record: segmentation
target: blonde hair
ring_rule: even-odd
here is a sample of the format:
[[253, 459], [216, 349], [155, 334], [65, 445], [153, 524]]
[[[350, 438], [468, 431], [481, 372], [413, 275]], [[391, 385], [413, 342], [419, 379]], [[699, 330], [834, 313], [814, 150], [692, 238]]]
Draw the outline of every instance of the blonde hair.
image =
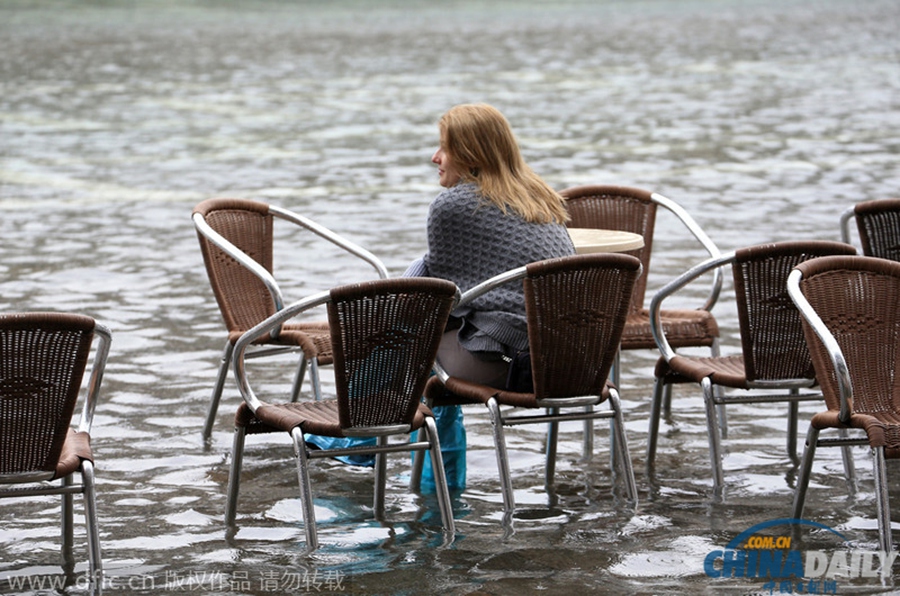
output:
[[500, 111], [488, 104], [462, 104], [449, 109], [439, 120], [441, 145], [461, 173], [461, 182], [473, 182], [477, 184], [483, 198], [489, 201], [505, 212], [510, 209], [519, 214], [527, 221], [537, 223], [563, 223], [569, 219], [563, 198], [536, 174], [524, 161], [509, 123]]

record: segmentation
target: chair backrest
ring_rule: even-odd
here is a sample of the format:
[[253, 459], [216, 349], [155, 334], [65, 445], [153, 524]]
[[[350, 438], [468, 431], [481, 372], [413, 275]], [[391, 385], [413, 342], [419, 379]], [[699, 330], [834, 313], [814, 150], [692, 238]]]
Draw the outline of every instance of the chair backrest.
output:
[[[227, 328], [232, 334], [246, 331], [278, 310], [271, 291], [259, 277], [223, 249], [217, 246], [198, 229], [198, 238], [210, 283]], [[273, 217], [269, 212], [269, 206], [263, 202], [241, 199], [218, 198], [205, 200], [196, 206], [193, 212], [194, 216], [200, 215], [212, 229], [270, 273], [273, 267]]]
[[433, 366], [442, 334], [458, 293], [456, 286], [452, 282], [433, 278], [394, 278], [343, 286], [333, 289], [327, 305], [333, 352], [335, 382], [341, 428], [346, 430], [355, 427], [387, 426], [411, 424]]
[[0, 478], [31, 473], [46, 474], [46, 478], [52, 478], [70, 427], [92, 344], [95, 321], [88, 316], [60, 313], [18, 313], [0, 315]]
[[535, 395], [539, 399], [599, 395], [603, 389], [617, 353], [633, 290], [642, 268], [639, 259], [628, 254], [597, 253], [560, 258], [529, 264], [523, 283], [525, 294], [529, 341]]
[[[826, 329], [836, 341], [850, 375], [852, 386], [852, 410], [860, 413], [893, 412], [900, 414], [900, 322], [900, 263], [873, 257], [853, 256], [849, 257], [824, 257], [810, 260], [796, 266], [800, 274], [799, 289]], [[804, 317], [804, 331], [827, 406], [832, 410], [840, 410], [840, 388], [830, 352], [808, 320]]]
[[863, 202], [854, 206], [853, 210], [864, 255], [878, 257], [900, 262], [900, 199], [883, 199]]
[[831, 255], [853, 255], [857, 251], [849, 244], [826, 241], [795, 241], [757, 245], [735, 251], [732, 267], [746, 378], [750, 381], [801, 379], [815, 379], [815, 374], [803, 333], [800, 314], [794, 305], [787, 291], [787, 280], [791, 271], [797, 264], [815, 257]]
[[636, 281], [629, 312], [638, 312], [643, 308], [647, 284], [647, 274], [650, 264], [657, 210], [657, 203], [653, 201], [651, 192], [631, 187], [604, 185], [587, 185], [565, 189], [559, 193], [566, 199], [566, 206], [570, 219], [567, 225], [574, 228], [595, 228], [627, 231], [641, 235], [644, 239], [644, 247], [626, 253], [637, 257], [641, 263], [645, 274]]

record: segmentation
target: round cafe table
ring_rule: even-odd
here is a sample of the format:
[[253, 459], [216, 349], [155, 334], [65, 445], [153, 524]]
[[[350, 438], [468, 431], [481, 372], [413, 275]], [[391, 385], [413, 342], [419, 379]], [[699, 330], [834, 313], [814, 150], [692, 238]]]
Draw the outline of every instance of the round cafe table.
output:
[[605, 252], [623, 252], [638, 249], [644, 247], [644, 241], [641, 235], [625, 231], [589, 228], [568, 228], [569, 233], [575, 247], [577, 254], [583, 254]]

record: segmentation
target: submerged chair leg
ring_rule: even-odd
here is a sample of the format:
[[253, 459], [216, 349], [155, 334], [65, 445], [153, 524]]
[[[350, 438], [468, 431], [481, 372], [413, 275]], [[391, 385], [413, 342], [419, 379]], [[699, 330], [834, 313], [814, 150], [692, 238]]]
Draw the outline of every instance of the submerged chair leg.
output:
[[[797, 453], [797, 440], [799, 409], [799, 403], [796, 401], [790, 401], [788, 404], [788, 417], [787, 440], [787, 454], [791, 461], [796, 464], [799, 461]], [[795, 388], [790, 390], [790, 395], [795, 396], [799, 394], [799, 390]]]
[[654, 385], [649, 422], [647, 449], [646, 464], [649, 469], [653, 468], [657, 447], [660, 420], [666, 386], [665, 381], [661, 378], [656, 378]]
[[503, 427], [503, 420], [499, 405], [492, 396], [487, 403], [492, 423], [499, 477], [501, 485], [501, 489], [504, 505], [504, 510], [507, 515], [511, 515], [515, 508], [515, 502], [514, 493], [511, 482], [508, 458]]
[[[585, 419], [583, 422], [583, 431], [584, 435], [583, 440], [583, 446], [582, 459], [586, 462], [592, 459], [594, 447], [594, 434], [593, 436], [594, 427], [592, 419]], [[585, 406], [585, 412], [589, 412], [593, 410], [592, 406]]]
[[82, 473], [84, 506], [87, 540], [89, 551], [89, 569], [90, 581], [95, 583], [102, 578], [102, 557], [99, 533], [99, 522], [96, 507], [96, 496], [94, 471], [93, 464], [85, 459], [82, 463]]
[[[717, 404], [718, 411], [717, 411], [719, 427], [722, 438], [726, 438], [728, 429], [726, 411], [725, 405], [722, 401], [725, 391], [724, 387], [720, 386], [715, 386], [713, 389]], [[713, 357], [717, 357], [721, 356], [718, 339], [714, 339], [710, 349], [710, 355]]]
[[[74, 570], [75, 561], [73, 552], [74, 534], [74, 506], [72, 493], [63, 493], [61, 500], [61, 532], [63, 568], [69, 571]], [[75, 483], [71, 474], [62, 479], [61, 482], [64, 487], [70, 487]]]
[[[387, 474], [386, 463], [386, 454], [382, 453], [375, 454], [374, 475], [374, 499], [373, 506], [374, 518], [379, 521], [384, 519], [385, 509], [386, 478]], [[377, 446], [383, 446], [387, 445], [387, 436], [379, 436], [377, 439]]]
[[[435, 486], [444, 530], [451, 538], [455, 533], [455, 523], [452, 509], [452, 505], [441, 454], [437, 426], [434, 418], [429, 416], [425, 420], [425, 429], [430, 446], [429, 451], [434, 472]], [[417, 454], [425, 455], [420, 449]]]
[[[421, 481], [424, 464], [424, 460], [425, 454], [423, 450], [415, 450], [413, 455], [409, 487], [410, 492], [419, 493], [421, 490]], [[425, 429], [420, 429], [416, 435], [416, 441], [421, 442], [426, 440]]]
[[236, 517], [236, 512], [244, 447], [246, 430], [241, 426], [236, 426], [234, 432], [232, 452], [232, 460], [231, 464], [227, 490], [225, 520], [226, 526], [230, 526], [234, 525]]
[[216, 381], [213, 388], [203, 431], [203, 438], [206, 442], [211, 436], [218, 408], [228, 372], [234, 346], [230, 341], [226, 341], [219, 367], [218, 369]]
[[715, 403], [712, 384], [710, 379], [706, 376], [701, 383], [703, 392], [707, 419], [707, 425], [709, 444], [709, 448], [713, 478], [714, 489], [717, 493], [721, 491], [724, 486], [724, 477], [722, 465], [722, 448], [717, 416], [717, 408]]
[[293, 441], [295, 454], [297, 458], [297, 471], [301, 494], [302, 508], [308, 553], [318, 549], [318, 544], [315, 515], [315, 510], [312, 495], [308, 466], [308, 458], [302, 430], [296, 426], [291, 433]]
[[[545, 488], [549, 489], [554, 483], [557, 453], [559, 430], [559, 422], [549, 422], [548, 427], [546, 451], [545, 476]], [[554, 415], [558, 414], [558, 409], [552, 408], [548, 408], [546, 413]]]
[[618, 460], [625, 485], [628, 500], [636, 506], [638, 501], [638, 497], [632, 464], [629, 453], [621, 404], [617, 391], [611, 389], [609, 400], [614, 413], [612, 429], [614, 433], [611, 439], [611, 448], [618, 455], [614, 458]]
[[802, 516], [814, 458], [817, 446], [819, 431], [814, 427], [810, 425], [807, 435], [806, 443], [800, 466], [794, 497], [792, 511], [792, 517], [799, 520]]
[[876, 491], [876, 499], [877, 517], [879, 532], [879, 544], [882, 551], [888, 552], [892, 550], [891, 524], [888, 488], [884, 451], [884, 447], [876, 447], [874, 450], [874, 468]]
[[[582, 459], [586, 462], [590, 461], [593, 457], [594, 445], [594, 438], [593, 433], [594, 427], [594, 423], [593, 419], [586, 419], [583, 421], [584, 431], [583, 450]], [[617, 350], [613, 362], [609, 375], [610, 382], [616, 387], [620, 386], [621, 370], [621, 350]], [[589, 412], [593, 410], [593, 406], [585, 406], [585, 411]]]
[[[842, 454], [842, 460], [845, 472], [845, 477], [847, 481], [851, 495], [856, 494], [856, 485], [855, 466], [853, 458], [852, 447], [848, 445], [841, 446]], [[846, 439], [848, 435], [847, 429], [839, 429], [839, 435], [841, 439]]]

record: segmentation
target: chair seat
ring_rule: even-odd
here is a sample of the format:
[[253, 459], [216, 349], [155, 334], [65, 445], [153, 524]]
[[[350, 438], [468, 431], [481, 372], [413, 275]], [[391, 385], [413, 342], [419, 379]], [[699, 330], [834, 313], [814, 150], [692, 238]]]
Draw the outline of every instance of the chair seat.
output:
[[677, 355], [667, 362], [662, 356], [657, 362], [655, 370], [656, 379], [665, 379], [666, 383], [692, 382], [699, 383], [706, 377], [710, 377], [714, 384], [733, 388], [748, 389], [748, 383], [745, 373], [744, 359], [742, 355], [738, 355], [714, 357], [694, 357]]
[[[315, 322], [289, 323], [284, 325], [277, 338], [272, 339], [268, 338], [253, 343], [260, 345], [298, 346], [307, 358], [316, 358], [319, 365], [329, 365], [333, 363], [331, 340], [328, 322]], [[233, 345], [244, 333], [240, 331], [231, 331], [228, 338]]]
[[[522, 408], [537, 408], [542, 407], [538, 402], [536, 395], [532, 393], [521, 393], [503, 390], [453, 377], [448, 378], [445, 383], [441, 383], [437, 377], [432, 377], [426, 386], [425, 393], [426, 400], [430, 400], [433, 406], [480, 404], [486, 405], [491, 397], [495, 398], [498, 404]], [[607, 383], [594, 405], [601, 404], [609, 398], [610, 383]]]
[[[346, 437], [340, 426], [337, 398], [324, 400], [282, 403], [278, 404], [266, 404], [257, 409], [255, 415], [245, 402], [241, 403], [235, 415], [235, 425], [246, 429], [246, 434], [257, 434], [279, 432], [290, 432], [298, 425], [304, 433], [333, 437]], [[425, 417], [433, 415], [431, 411], [424, 403], [420, 403], [414, 416], [411, 431], [419, 430], [425, 423]]]
[[[710, 311], [699, 309], [671, 309], [660, 311], [660, 317], [665, 335], [671, 346], [675, 348], [688, 347], [708, 347], [713, 346], [719, 336], [719, 328], [716, 320]], [[657, 346], [651, 331], [649, 309], [643, 309], [628, 315], [622, 336], [621, 349], [625, 350], [642, 349], [656, 349]]]
[[809, 423], [818, 430], [855, 428], [865, 430], [870, 447], [883, 447], [885, 458], [900, 458], [900, 416], [892, 411], [888, 411], [865, 413], [856, 412], [852, 414], [848, 425], [841, 423], [838, 410], [829, 410], [815, 414]]

